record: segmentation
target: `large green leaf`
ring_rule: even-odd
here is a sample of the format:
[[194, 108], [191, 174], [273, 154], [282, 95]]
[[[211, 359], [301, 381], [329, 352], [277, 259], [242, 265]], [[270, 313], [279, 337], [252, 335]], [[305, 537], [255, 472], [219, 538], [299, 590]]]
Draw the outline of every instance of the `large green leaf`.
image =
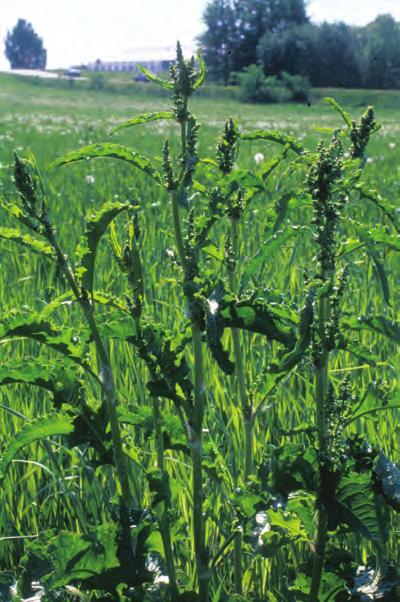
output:
[[169, 120], [174, 119], [174, 113], [170, 111], [158, 111], [160, 112], [145, 113], [137, 116], [126, 121], [114, 129], [113, 132], [116, 132], [123, 129], [132, 127], [136, 125], [145, 124], [156, 121], [163, 120]]
[[385, 316], [379, 315], [375, 316], [363, 316], [356, 318], [348, 318], [343, 321], [345, 325], [354, 330], [362, 330], [364, 329], [371, 330], [386, 337], [398, 345], [400, 344], [400, 326], [398, 322]]
[[206, 337], [208, 346], [212, 356], [223, 371], [227, 374], [233, 374], [235, 367], [234, 363], [229, 358], [229, 354], [223, 347], [221, 339], [224, 332], [224, 321], [218, 309], [218, 303], [211, 298], [208, 303], [208, 309], [206, 313], [206, 318], [205, 322], [206, 328]]
[[338, 112], [349, 129], [352, 127], [352, 120], [350, 114], [345, 111], [344, 110], [336, 100], [330, 97], [325, 97], [324, 102], [331, 105]]
[[382, 197], [380, 193], [376, 190], [370, 188], [366, 186], [363, 182], [359, 182], [355, 187], [359, 194], [362, 199], [367, 199], [379, 208], [392, 224], [398, 233], [400, 233], [400, 228], [396, 206], [389, 202], [386, 198]]
[[32, 252], [44, 255], [50, 258], [53, 257], [53, 252], [52, 248], [48, 244], [41, 240], [35, 238], [28, 234], [23, 234], [17, 228], [12, 228], [0, 227], [0, 239], [12, 241], [29, 248]]
[[275, 130], [256, 130], [256, 131], [244, 133], [241, 133], [240, 136], [242, 140], [250, 140], [248, 141], [257, 140], [270, 141], [286, 146], [295, 152], [300, 155], [305, 152], [305, 148], [303, 144], [298, 140], [295, 137], [284, 134], [282, 132]]
[[56, 405], [60, 405], [64, 403], [74, 404], [80, 398], [81, 392], [81, 384], [76, 368], [59, 361], [59, 359], [50, 359], [43, 357], [24, 357], [22, 361], [14, 359], [7, 362], [3, 362], [0, 366], [0, 386], [15, 383], [34, 385], [50, 392]]
[[138, 65], [138, 68], [141, 73], [150, 81], [157, 84], [158, 85], [163, 88], [168, 90], [172, 90], [174, 87], [174, 83], [171, 81], [166, 80], [158, 77], [152, 73], [142, 65]]
[[25, 424], [21, 431], [14, 435], [9, 444], [3, 453], [0, 462], [0, 482], [5, 478], [7, 470], [13, 460], [22, 448], [36, 441], [40, 441], [52, 436], [61, 435], [69, 435], [73, 430], [72, 417], [60, 413], [56, 415], [39, 418], [31, 422]]
[[203, 84], [205, 79], [206, 73], [206, 66], [204, 60], [200, 51], [198, 51], [197, 54], [197, 59], [199, 67], [198, 73], [197, 74], [197, 78], [193, 86], [193, 89], [196, 90]]
[[352, 471], [351, 473], [341, 478], [339, 485], [334, 496], [327, 496], [324, 502], [328, 513], [331, 529], [336, 528], [338, 524], [347, 524], [353, 531], [366, 538], [375, 544], [378, 549], [383, 550], [385, 542], [385, 534], [378, 515], [372, 487], [371, 478], [368, 473], [360, 474]]
[[28, 311], [13, 311], [6, 315], [0, 322], [0, 339], [13, 337], [18, 338], [28, 338], [51, 347], [76, 362], [84, 366], [85, 365], [85, 348], [83, 343], [79, 341], [73, 329], [65, 327], [60, 327]]
[[[87, 532], [83, 534], [63, 530], [56, 534], [52, 532], [45, 532], [35, 541], [28, 544], [20, 565], [22, 573], [18, 583], [18, 591], [25, 597], [33, 595], [32, 582], [40, 581], [47, 593], [56, 592], [57, 598], [61, 588], [73, 584], [77, 584], [86, 590], [103, 590], [111, 593], [114, 600], [118, 599], [116, 588], [122, 584], [133, 587], [152, 579], [152, 574], [145, 568], [146, 554], [146, 541], [152, 529], [148, 521], [142, 519], [143, 511], [132, 511], [133, 519], [138, 526], [130, 527], [128, 516], [120, 519], [119, 527], [113, 523], [104, 523], [93, 527], [87, 525]], [[132, 548], [131, 537], [136, 543], [134, 551]]]
[[83, 288], [91, 295], [93, 290], [94, 272], [97, 251], [98, 245], [103, 235], [112, 221], [121, 213], [130, 209], [131, 207], [130, 203], [109, 202], [104, 204], [98, 212], [91, 214], [87, 221], [85, 234], [82, 242], [78, 244], [77, 253], [80, 260], [80, 264], [77, 273], [81, 280]]
[[132, 149], [119, 144], [109, 143], [104, 144], [94, 144], [83, 147], [75, 151], [69, 152], [52, 163], [53, 168], [81, 161], [85, 161], [89, 159], [104, 158], [111, 158], [121, 160], [134, 166], [154, 178], [157, 182], [161, 183], [162, 179], [159, 173], [150, 160], [145, 156], [138, 153]]

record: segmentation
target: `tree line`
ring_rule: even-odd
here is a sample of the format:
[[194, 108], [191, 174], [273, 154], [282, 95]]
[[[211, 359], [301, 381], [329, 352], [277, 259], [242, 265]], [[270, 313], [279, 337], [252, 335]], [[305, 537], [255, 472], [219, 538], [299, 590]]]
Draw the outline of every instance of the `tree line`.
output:
[[215, 80], [228, 84], [235, 81], [235, 74], [254, 64], [259, 65], [267, 76], [279, 76], [283, 72], [307, 77], [313, 86], [376, 88], [400, 88], [400, 24], [389, 14], [381, 15], [364, 27], [351, 26], [343, 22], [315, 24], [311, 22], [307, 13], [305, 0], [211, 0], [205, 10], [203, 17], [206, 29], [199, 39], [210, 75]]

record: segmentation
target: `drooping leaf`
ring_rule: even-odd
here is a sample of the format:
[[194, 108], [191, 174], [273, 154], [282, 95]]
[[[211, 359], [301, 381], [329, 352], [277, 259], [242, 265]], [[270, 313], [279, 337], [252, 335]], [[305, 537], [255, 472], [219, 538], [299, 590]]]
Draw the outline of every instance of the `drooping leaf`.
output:
[[113, 132], [116, 132], [123, 129], [129, 128], [136, 125], [145, 124], [156, 121], [163, 120], [169, 120], [174, 119], [174, 113], [170, 111], [158, 111], [160, 112], [145, 113], [137, 116], [126, 121], [114, 129]]
[[348, 318], [344, 320], [344, 324], [350, 328], [356, 330], [369, 329], [386, 337], [398, 345], [400, 344], [400, 326], [397, 322], [382, 315], [378, 315], [376, 316], [363, 316], [356, 318]]
[[0, 227], [0, 239], [7, 240], [11, 241], [29, 248], [32, 252], [44, 255], [49, 258], [51, 258], [54, 256], [52, 248], [45, 242], [41, 240], [35, 238], [28, 234], [23, 234], [17, 228], [12, 228]]
[[371, 478], [367, 473], [363, 474], [353, 472], [341, 478], [341, 479], [334, 496], [328, 495], [324, 501], [328, 514], [330, 529], [335, 529], [338, 524], [346, 524], [355, 532], [371, 541], [376, 545], [378, 549], [382, 550], [385, 542], [385, 538], [379, 516], [378, 516], [372, 488]]
[[316, 452], [314, 448], [310, 447], [306, 450], [298, 445], [285, 443], [287, 444], [274, 450], [274, 455], [270, 477], [272, 490], [286, 498], [291, 493], [295, 491], [301, 490], [309, 492], [316, 492], [318, 489], [318, 477], [316, 467]]
[[369, 228], [352, 220], [346, 220], [348, 222], [364, 244], [367, 252], [373, 263], [375, 271], [381, 286], [384, 299], [387, 305], [390, 305], [390, 288], [384, 263], [379, 250], [376, 245], [383, 244], [389, 248], [400, 251], [400, 235], [391, 236], [382, 227]]
[[172, 90], [174, 87], [174, 83], [171, 81], [165, 80], [156, 76], [143, 66], [138, 64], [138, 68], [141, 73], [149, 80], [163, 88], [168, 90]]
[[207, 343], [212, 356], [215, 360], [223, 372], [227, 374], [233, 374], [235, 367], [234, 363], [229, 358], [229, 354], [223, 347], [221, 339], [224, 332], [224, 321], [218, 309], [218, 302], [213, 299], [211, 296], [208, 302], [208, 309], [205, 322]]
[[80, 265], [76, 271], [81, 280], [83, 288], [91, 295], [93, 290], [94, 272], [98, 244], [109, 225], [120, 213], [131, 210], [131, 206], [129, 203], [109, 202], [104, 204], [98, 212], [91, 214], [87, 221], [85, 233], [83, 241], [78, 245], [77, 252], [80, 261]]
[[284, 134], [276, 130], [257, 130], [252, 132], [242, 133], [240, 135], [241, 140], [262, 140], [274, 142], [288, 147], [295, 152], [300, 155], [305, 152], [305, 148], [303, 144], [298, 140], [295, 137]]
[[50, 359], [42, 357], [26, 357], [22, 360], [12, 360], [7, 362], [3, 362], [0, 366], [0, 386], [15, 383], [34, 385], [44, 389], [50, 392], [56, 406], [66, 403], [73, 405], [80, 400], [82, 393], [82, 385], [76, 368], [54, 359]]
[[278, 374], [284, 375], [291, 370], [303, 359], [311, 341], [311, 328], [314, 317], [314, 311], [313, 306], [316, 293], [314, 290], [310, 290], [308, 294], [304, 305], [300, 313], [300, 318], [298, 326], [298, 334], [295, 345], [283, 356], [278, 364], [272, 367], [272, 371]]
[[215, 312], [220, 314], [223, 319], [223, 324], [225, 328], [237, 328], [246, 330], [264, 335], [271, 340], [275, 340], [281, 343], [288, 348], [293, 348], [296, 340], [290, 323], [289, 327], [285, 324], [285, 320], [280, 318], [278, 314], [274, 315], [274, 311], [269, 309], [268, 304], [264, 304], [260, 301], [251, 299], [241, 299], [237, 300], [229, 295], [222, 295], [212, 299], [214, 303]]
[[398, 233], [400, 233], [400, 227], [398, 217], [395, 206], [393, 205], [376, 190], [370, 188], [366, 186], [362, 181], [356, 184], [355, 188], [359, 193], [361, 198], [369, 201], [379, 208], [392, 224]]
[[183, 353], [187, 341], [184, 336], [179, 337], [170, 333], [159, 324], [150, 320], [142, 322], [141, 338], [131, 337], [127, 340], [137, 347], [139, 355], [147, 364], [151, 378], [146, 385], [152, 396], [170, 399], [184, 408], [186, 412], [190, 412], [193, 387], [190, 376], [190, 370]]
[[73, 329], [65, 327], [60, 327], [47, 320], [41, 318], [41, 316], [27, 311], [13, 311], [6, 315], [0, 322], [0, 339], [15, 337], [29, 338], [44, 344], [54, 349], [85, 367], [85, 349], [83, 344], [77, 337]]
[[153, 178], [159, 183], [163, 180], [151, 161], [145, 156], [138, 153], [132, 149], [118, 144], [108, 143], [106, 144], [94, 144], [83, 147], [75, 151], [69, 152], [52, 163], [53, 168], [81, 161], [85, 161], [90, 159], [103, 158], [109, 158], [121, 160], [134, 166]]
[[[133, 587], [151, 579], [151, 573], [144, 568], [143, 545], [148, 533], [141, 525], [132, 529], [132, 537], [136, 538], [136, 554], [124, 549], [126, 544], [120, 530], [114, 523], [106, 523], [93, 527], [88, 526], [88, 531], [85, 535], [64, 530], [57, 534], [46, 532], [36, 541], [29, 544], [21, 562], [22, 574], [19, 583], [19, 590], [23, 596], [32, 595], [31, 583], [40, 579], [47, 593], [55, 591], [70, 584], [79, 583], [85, 590], [105, 590], [116, 596], [116, 589], [121, 582]], [[128, 554], [130, 563], [123, 557]]]
[[350, 115], [345, 111], [344, 110], [336, 100], [330, 97], [325, 97], [324, 102], [331, 105], [341, 116], [346, 125], [350, 128], [352, 127], [352, 120]]
[[23, 428], [13, 437], [2, 455], [0, 462], [0, 482], [4, 480], [8, 469], [11, 463], [21, 449], [27, 445], [47, 438], [51, 436], [62, 435], [69, 435], [73, 430], [72, 420], [70, 416], [59, 413], [59, 414], [51, 416], [39, 418], [31, 422], [25, 424]]
[[197, 78], [193, 86], [193, 89], [196, 90], [202, 85], [205, 79], [206, 73], [206, 66], [204, 60], [200, 51], [198, 51], [197, 54], [197, 59], [199, 67], [198, 73], [197, 74]]

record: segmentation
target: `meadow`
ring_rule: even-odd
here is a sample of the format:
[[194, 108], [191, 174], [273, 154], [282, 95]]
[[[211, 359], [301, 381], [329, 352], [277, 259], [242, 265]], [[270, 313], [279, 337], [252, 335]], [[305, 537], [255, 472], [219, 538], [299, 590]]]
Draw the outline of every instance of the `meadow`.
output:
[[[234, 167], [241, 173], [234, 182], [251, 200], [241, 210], [239, 236], [223, 210], [201, 250], [201, 269], [215, 287], [208, 291], [209, 314], [203, 346], [205, 410], [200, 427], [203, 446], [200, 470], [203, 490], [201, 532], [196, 534], [196, 492], [191, 481], [196, 460], [176, 399], [148, 386], [153, 359], [165, 382], [168, 361], [181, 369], [174, 392], [184, 398], [187, 374], [174, 346], [182, 346], [190, 371], [196, 366], [196, 346], [188, 348], [190, 307], [198, 300], [182, 290], [182, 260], [171, 214], [172, 185], [157, 186], [146, 173], [117, 160], [81, 160], [76, 164], [54, 167], [55, 159], [87, 145], [116, 143], [134, 147], [168, 175], [164, 139], [169, 139], [172, 159], [182, 152], [180, 130], [170, 119], [113, 131], [135, 115], [169, 110], [169, 95], [152, 85], [112, 82], [103, 90], [90, 90], [90, 82], [44, 82], [0, 74], [0, 197], [3, 204], [1, 228], [16, 227], [6, 203], [17, 203], [13, 151], [23, 158], [33, 155], [47, 196], [46, 205], [61, 247], [74, 267], [83, 256], [77, 247], [92, 215], [107, 203], [130, 203], [136, 220], [128, 227], [122, 214], [107, 233], [98, 242], [94, 283], [101, 335], [113, 370], [131, 497], [128, 505], [111, 458], [115, 448], [107, 420], [101, 422], [99, 383], [65, 354], [55, 354], [61, 338], [46, 348], [20, 330], [7, 327], [13, 312], [53, 320], [67, 345], [96, 373], [102, 356], [85, 329], [85, 315], [71, 299], [62, 265], [4, 236], [1, 242], [0, 401], [0, 453], [3, 457], [26, 425], [42, 425], [42, 434], [19, 444], [3, 475], [0, 463], [0, 600], [11, 600], [9, 586], [19, 580], [18, 597], [32, 596], [34, 581], [45, 587], [44, 599], [198, 600], [211, 602], [334, 600], [398, 599], [399, 521], [400, 476], [394, 464], [387, 465], [390, 479], [371, 493], [376, 513], [330, 524], [319, 592], [309, 593], [315, 578], [315, 508], [321, 513], [320, 493], [312, 487], [308, 468], [322, 459], [307, 455], [318, 443], [316, 405], [319, 364], [313, 360], [317, 341], [309, 353], [304, 347], [300, 358], [269, 387], [270, 368], [285, 358], [277, 340], [231, 317], [232, 329], [213, 319], [215, 308], [242, 294], [242, 308], [267, 308], [286, 334], [293, 331], [301, 344], [301, 317], [309, 297], [323, 309], [325, 296], [342, 306], [334, 326], [346, 339], [348, 345], [330, 350], [325, 372], [343, 405], [336, 429], [345, 423], [342, 456], [350, 438], [362, 464], [370, 450], [379, 450], [394, 463], [400, 460], [398, 395], [399, 291], [400, 100], [397, 92], [315, 90], [310, 105], [251, 105], [238, 102], [232, 90], [207, 87], [191, 100], [190, 108], [200, 124], [198, 154], [213, 159], [228, 117], [237, 121], [240, 132], [277, 131], [287, 137], [275, 143], [269, 138], [241, 139]], [[318, 234], [312, 234], [312, 188], [306, 185], [308, 170], [320, 164], [315, 151], [321, 137], [329, 145], [334, 130], [344, 128], [340, 113], [322, 99], [333, 96], [357, 122], [371, 103], [381, 128], [372, 135], [362, 162], [362, 192], [353, 176], [347, 175], [348, 193], [333, 191], [350, 198], [345, 219], [339, 222], [336, 248], [339, 273], [346, 266], [346, 275], [326, 293], [312, 287], [318, 258]], [[63, 437], [53, 433], [45, 417], [73, 414], [77, 402], [63, 394], [76, 376], [88, 407], [99, 421], [100, 443], [87, 438], [85, 422]], [[122, 525], [124, 504], [130, 507], [136, 550], [134, 578], [130, 584], [121, 568], [119, 587], [108, 589], [107, 580], [116, 566], [115, 533], [106, 526]], [[207, 161], [196, 185], [191, 181], [179, 212], [190, 242], [190, 206], [207, 215], [206, 187], [224, 186], [208, 173]], [[162, 346], [169, 338], [163, 329], [150, 352], [136, 343], [141, 329], [152, 328], [153, 320], [171, 333], [171, 356]], [[131, 264], [125, 266], [120, 244], [128, 235], [131, 255], [140, 255], [142, 293], [129, 280]], [[246, 440], [245, 396], [257, 410], [251, 425], [250, 459]], [[291, 147], [291, 139], [308, 149], [314, 163], [302, 163]], [[226, 129], [222, 158], [229, 163], [229, 133]], [[226, 195], [231, 220], [239, 199]], [[344, 161], [355, 168], [343, 133]], [[242, 367], [242, 378], [229, 372], [232, 359]], [[358, 507], [370, 508], [367, 491], [356, 500]], [[198, 590], [203, 561], [208, 583]], [[138, 317], [132, 295], [147, 315]], [[382, 493], [392, 511], [379, 502]], [[280, 235], [294, 227], [297, 235]], [[356, 476], [365, 489], [363, 471]], [[334, 294], [343, 285], [340, 300]]]

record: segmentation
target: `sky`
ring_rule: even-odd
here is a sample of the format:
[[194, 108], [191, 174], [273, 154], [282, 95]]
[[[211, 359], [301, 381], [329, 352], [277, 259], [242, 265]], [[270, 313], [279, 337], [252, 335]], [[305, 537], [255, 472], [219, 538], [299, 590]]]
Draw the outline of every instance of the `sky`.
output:
[[[48, 68], [66, 67], [99, 59], [104, 60], [144, 60], [148, 58], [164, 58], [179, 38], [188, 53], [194, 48], [196, 37], [203, 31], [202, 14], [209, 0], [0, 0], [0, 69], [6, 69], [8, 65], [3, 52], [5, 35], [21, 17], [31, 22], [35, 30], [43, 39], [48, 52]], [[400, 0], [308, 0], [308, 12], [313, 21], [345, 21], [352, 24], [364, 25], [374, 19], [379, 14], [390, 13], [400, 21]]]

